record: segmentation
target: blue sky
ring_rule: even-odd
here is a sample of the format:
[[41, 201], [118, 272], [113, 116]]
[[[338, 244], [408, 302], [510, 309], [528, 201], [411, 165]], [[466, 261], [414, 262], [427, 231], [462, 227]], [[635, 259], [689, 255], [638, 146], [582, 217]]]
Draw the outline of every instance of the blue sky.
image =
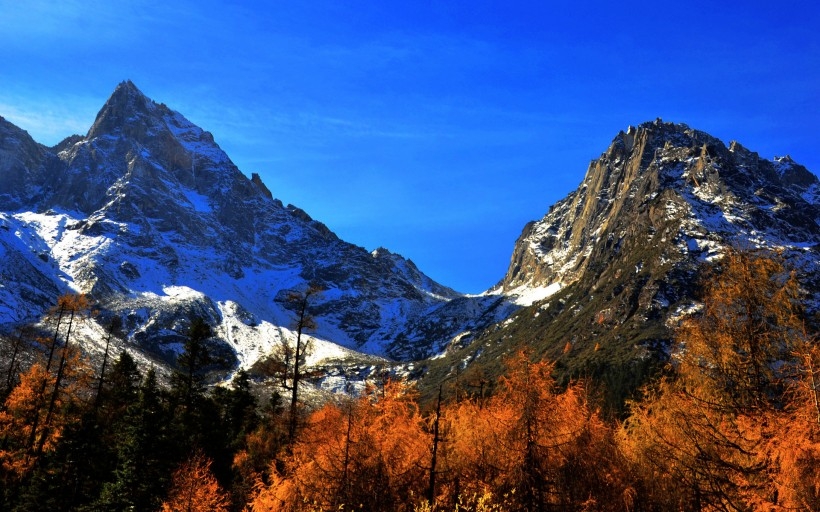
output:
[[382, 245], [411, 259], [432, 278], [466, 293], [484, 291], [504, 276], [514, 242], [527, 221], [535, 220], [580, 183], [590, 160], [600, 155], [620, 129], [659, 117], [709, 132], [725, 141], [736, 140], [767, 158], [787, 153], [816, 173], [820, 172], [820, 16], [812, 2], [656, 2], [330, 1], [219, 2], [211, 0], [60, 1], [0, 1], [0, 114], [28, 131], [37, 141], [50, 145], [73, 133], [86, 133], [100, 107], [120, 81], [130, 79], [148, 96], [177, 110], [208, 131], [247, 176], [258, 171], [276, 198], [299, 206], [348, 241], [372, 249]]

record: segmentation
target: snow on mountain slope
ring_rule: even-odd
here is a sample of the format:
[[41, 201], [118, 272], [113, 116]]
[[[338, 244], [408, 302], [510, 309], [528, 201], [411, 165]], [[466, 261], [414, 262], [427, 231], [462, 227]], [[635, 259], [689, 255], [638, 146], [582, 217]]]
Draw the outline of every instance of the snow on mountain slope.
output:
[[[657, 120], [619, 134], [601, 157], [593, 162], [579, 188], [550, 209], [542, 220], [528, 224], [514, 247], [509, 270], [497, 287], [481, 295], [465, 296], [429, 279], [410, 261], [383, 248], [371, 252], [343, 241], [304, 211], [276, 200], [257, 176], [248, 180], [207, 133], [172, 110], [145, 97], [130, 81], [118, 86], [85, 136], [72, 136], [50, 149], [36, 143], [23, 131], [0, 118], [0, 325], [10, 326], [38, 319], [67, 290], [90, 294], [104, 318], [122, 317], [128, 344], [150, 357], [173, 362], [191, 318], [203, 317], [217, 332], [221, 356], [246, 369], [283, 342], [292, 341], [295, 312], [286, 297], [316, 284], [324, 290], [309, 307], [317, 323], [312, 364], [348, 359], [380, 364], [380, 356], [408, 362], [467, 347], [489, 330], [527, 322], [505, 320], [522, 308], [560, 295], [562, 314], [577, 315], [583, 306], [577, 297], [604, 301], [595, 290], [607, 290], [607, 298], [586, 324], [603, 319], [616, 325], [659, 317], [689, 292], [675, 288], [699, 262], [715, 257], [727, 245], [781, 249], [819, 291], [820, 184], [815, 176], [786, 156], [768, 162], [734, 142], [729, 147], [705, 133]], [[577, 319], [565, 322], [578, 334], [585, 324]], [[533, 328], [525, 331], [529, 339], [545, 337]], [[530, 315], [539, 322], [554, 315]]]
[[[324, 289], [310, 308], [317, 321], [315, 358], [340, 358], [353, 350], [395, 357], [426, 356], [475, 323], [472, 314], [455, 314], [451, 302], [456, 298], [471, 313], [487, 299], [469, 299], [425, 276], [412, 262], [381, 248], [371, 252], [343, 241], [303, 211], [275, 200], [257, 176], [252, 181], [241, 173], [208, 133], [172, 110], [147, 98], [130, 82], [122, 82], [106, 102], [86, 136], [72, 136], [51, 149], [36, 144], [26, 133], [4, 121], [0, 124], [0, 209], [7, 228], [0, 235], [0, 246], [9, 259], [2, 271], [15, 277], [0, 289], [0, 320], [7, 323], [37, 319], [64, 290], [88, 293], [106, 315], [122, 316], [129, 341], [160, 358], [172, 362], [190, 318], [200, 316], [213, 325], [223, 343], [223, 351], [246, 369], [284, 339], [291, 339], [294, 313], [284, 298], [313, 284]], [[449, 317], [444, 329], [441, 323], [424, 324], [419, 318], [435, 317], [441, 309]]]
[[620, 132], [600, 158], [592, 161], [579, 187], [549, 209], [544, 218], [527, 224], [514, 247], [508, 272], [493, 291], [523, 306], [502, 322], [457, 344], [446, 355], [430, 362], [420, 386], [422, 395], [433, 401], [439, 385], [468, 376], [494, 376], [503, 374], [503, 359], [525, 347], [533, 356], [555, 361], [555, 376], [561, 384], [577, 379], [589, 380], [606, 407], [618, 414], [624, 412], [624, 405], [669, 359], [675, 328], [682, 317], [697, 311], [702, 264], [718, 259], [727, 247], [747, 249], [765, 248], [780, 254], [786, 265], [795, 269], [809, 303], [808, 323], [820, 309], [820, 204], [817, 200], [818, 178], [786, 156], [769, 161], [735, 143], [724, 145], [720, 140], [682, 124], [665, 123], [659, 120]]
[[[624, 248], [624, 243], [669, 244], [677, 254], [669, 254], [669, 260], [680, 258], [710, 259], [727, 244], [743, 248], [765, 248], [783, 251], [799, 266], [815, 267], [820, 246], [820, 204], [817, 193], [820, 187], [817, 177], [787, 157], [767, 161], [735, 142], [728, 147], [715, 138], [681, 124], [676, 125], [657, 120], [619, 134], [601, 158], [592, 162], [579, 188], [553, 206], [544, 218], [526, 226], [516, 245], [510, 267], [499, 288], [509, 293], [514, 290], [550, 287], [564, 287], [579, 280], [592, 267], [599, 267]], [[680, 227], [673, 231], [658, 233], [662, 223], [673, 221]], [[650, 217], [648, 221], [639, 221], [643, 215]]]

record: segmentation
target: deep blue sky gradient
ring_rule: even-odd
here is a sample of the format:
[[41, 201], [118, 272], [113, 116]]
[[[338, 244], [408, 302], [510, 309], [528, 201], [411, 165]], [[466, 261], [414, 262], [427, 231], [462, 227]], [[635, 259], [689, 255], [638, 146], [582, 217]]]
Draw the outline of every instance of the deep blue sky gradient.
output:
[[0, 2], [0, 114], [30, 132], [37, 141], [50, 145], [73, 133], [86, 133], [100, 107], [120, 81], [130, 79], [150, 97], [171, 107], [214, 134], [216, 140], [245, 174], [259, 172], [275, 197], [303, 208], [343, 238], [371, 250], [382, 245], [411, 259], [432, 278], [466, 293], [490, 288], [504, 275], [515, 240], [528, 220], [535, 220], [580, 183], [590, 160], [600, 155], [620, 129], [659, 117], [709, 132], [725, 141], [736, 140], [767, 158], [787, 153], [816, 173], [820, 171], [820, 16], [813, 2], [546, 2], [307, 1], [223, 2], [204, 0], [111, 2], [96, 0]]

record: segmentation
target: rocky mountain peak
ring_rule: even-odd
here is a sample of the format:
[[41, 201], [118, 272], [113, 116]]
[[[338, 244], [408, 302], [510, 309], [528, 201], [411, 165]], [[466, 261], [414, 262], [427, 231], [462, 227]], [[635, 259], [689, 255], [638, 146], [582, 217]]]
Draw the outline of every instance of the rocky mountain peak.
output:
[[[119, 84], [99, 112], [84, 141], [94, 141], [98, 147], [122, 153], [130, 153], [135, 159], [152, 159], [154, 164], [172, 172], [184, 169], [193, 175], [196, 170], [223, 166], [235, 169], [227, 156], [219, 147], [211, 134], [192, 123], [181, 114], [160, 103], [156, 103], [141, 92], [131, 81], [127, 80]], [[65, 158], [74, 157], [69, 147]]]
[[508, 272], [501, 284], [506, 291], [525, 286], [567, 285], [578, 280], [592, 265], [599, 267], [630, 238], [643, 236], [635, 230], [646, 229], [649, 234], [672, 221], [679, 227], [669, 233], [665, 243], [679, 244], [686, 255], [691, 248], [695, 257], [719, 239], [724, 243], [739, 243], [745, 246], [776, 245], [790, 243], [820, 242], [820, 205], [817, 200], [820, 184], [816, 176], [789, 158], [765, 160], [735, 141], [728, 147], [717, 138], [682, 124], [669, 123], [658, 119], [620, 132], [599, 159], [592, 161], [579, 188], [554, 206], [542, 220], [528, 225], [516, 244]]
[[[266, 190], [245, 177], [216, 143], [210, 133], [192, 123], [181, 114], [147, 97], [129, 80], [119, 84], [101, 109], [94, 123], [85, 137], [70, 137], [53, 149], [65, 165], [58, 178], [47, 186], [52, 191], [45, 207], [60, 207], [90, 213], [103, 208], [120, 220], [136, 220], [147, 215], [187, 231], [184, 212], [201, 213], [205, 205], [224, 204], [227, 211], [242, 209], [238, 204], [247, 199], [270, 196]], [[203, 234], [198, 228], [194, 233]]]
[[[143, 123], [156, 109], [156, 105], [139, 90], [130, 80], [125, 80], [118, 85], [98, 113], [94, 122], [87, 135], [89, 139], [108, 134], [114, 134], [121, 131], [127, 126]], [[134, 133], [128, 133], [125, 135], [134, 135]]]
[[698, 282], [703, 264], [720, 259], [729, 247], [742, 250], [764, 249], [776, 253], [799, 279], [805, 291], [810, 314], [820, 310], [820, 180], [790, 158], [777, 157], [768, 161], [735, 141], [729, 145], [704, 132], [658, 119], [618, 133], [604, 153], [592, 162], [577, 189], [551, 207], [545, 217], [527, 224], [515, 245], [508, 272], [498, 287], [509, 296], [525, 297], [530, 305], [452, 354], [447, 364], [469, 361], [473, 372], [490, 372], [496, 359], [522, 345], [556, 362], [556, 374], [564, 381], [591, 376], [602, 383], [606, 402], [620, 405], [668, 358], [673, 329], [680, 319], [698, 309]]
[[[256, 173], [250, 178], [243, 175], [207, 132], [173, 110], [146, 97], [131, 81], [118, 84], [86, 136], [70, 136], [52, 149], [37, 144], [20, 129], [0, 122], [0, 186], [0, 219], [0, 251], [9, 255], [0, 265], [0, 274], [9, 275], [8, 288], [0, 290], [0, 321], [24, 312], [28, 316], [47, 309], [63, 289], [90, 294], [105, 314], [122, 316], [130, 339], [158, 357], [173, 357], [173, 347], [184, 328], [178, 321], [196, 314], [212, 323], [227, 348], [247, 368], [273, 346], [290, 336], [292, 313], [278, 300], [313, 283], [325, 290], [314, 304], [318, 327], [311, 335], [327, 343], [379, 354], [429, 354], [474, 323], [461, 313], [475, 306], [466, 304], [446, 310], [455, 319], [447, 323], [420, 324], [419, 320], [462, 296], [427, 277], [410, 261], [384, 250], [378, 257], [337, 237], [329, 228], [295, 206], [282, 206]], [[3, 290], [41, 289], [41, 293], [19, 296]], [[13, 201], [4, 199], [13, 190]]]

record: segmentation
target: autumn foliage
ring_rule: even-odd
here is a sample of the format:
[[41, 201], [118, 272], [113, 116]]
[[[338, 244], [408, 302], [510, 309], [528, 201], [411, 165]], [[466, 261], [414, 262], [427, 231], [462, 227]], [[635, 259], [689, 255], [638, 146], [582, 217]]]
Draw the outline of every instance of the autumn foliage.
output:
[[[59, 316], [57, 331], [52, 339], [40, 338], [36, 341], [43, 346], [44, 352], [29, 368], [20, 374], [18, 383], [7, 396], [0, 413], [0, 461], [5, 477], [18, 480], [25, 477], [44, 454], [55, 450], [66, 426], [78, 421], [78, 411], [71, 406], [83, 399], [91, 377], [88, 363], [78, 348], [70, 344], [71, 328], [80, 315], [89, 308], [84, 296], [65, 295], [59, 298], [54, 314]], [[61, 344], [58, 337], [61, 321], [68, 317]]]
[[[436, 467], [432, 466], [433, 416], [419, 413], [412, 388], [403, 383], [388, 382], [382, 390], [372, 389], [362, 397], [342, 404], [330, 404], [313, 413], [284, 468], [271, 467], [269, 483], [259, 482], [251, 507], [252, 511], [349, 510], [414, 510], [429, 509], [540, 510], [547, 506], [571, 509], [586, 506], [601, 510], [622, 508], [623, 496], [630, 494], [619, 466], [611, 430], [587, 400], [581, 383], [562, 390], [556, 388], [549, 363], [531, 361], [523, 352], [510, 361], [508, 376], [502, 383], [500, 392], [488, 399], [447, 404], [440, 413], [441, 449]], [[436, 472], [433, 504], [429, 502], [430, 472]]]
[[236, 379], [233, 388], [205, 389], [193, 364], [171, 379], [170, 390], [160, 386], [153, 371], [142, 377], [134, 361], [125, 354], [108, 370], [94, 368], [71, 342], [70, 326], [81, 318], [81, 300], [61, 298], [52, 321], [55, 337], [36, 340], [40, 356], [12, 378], [0, 412], [0, 473], [3, 510], [100, 510], [298, 512], [352, 510], [398, 512], [491, 511], [820, 510], [820, 351], [804, 312], [800, 284], [777, 255], [730, 251], [703, 274], [699, 309], [677, 325], [667, 367], [617, 419], [601, 414], [593, 387], [581, 380], [559, 386], [553, 377], [554, 366], [525, 349], [511, 355], [487, 397], [488, 377], [480, 375], [480, 393], [469, 397], [458, 381], [443, 383], [437, 402], [420, 404], [413, 384], [400, 380], [375, 380], [358, 396], [345, 396], [313, 409], [277, 395], [260, 408], [251, 392], [247, 374]]
[[669, 509], [757, 510], [818, 509], [818, 429], [817, 388], [813, 380], [818, 349], [806, 334], [800, 309], [799, 287], [793, 274], [788, 272], [777, 258], [730, 251], [704, 284], [703, 311], [683, 321], [677, 333], [677, 344], [669, 374], [647, 390], [644, 399], [632, 405], [632, 413], [622, 429], [623, 450], [631, 459], [645, 484], [647, 499]]
[[227, 495], [217, 482], [210, 469], [212, 462], [201, 453], [196, 453], [179, 467], [174, 473], [168, 498], [162, 503], [161, 512], [228, 512], [229, 502]]
[[576, 383], [564, 389], [557, 388], [552, 377], [552, 365], [545, 362], [531, 362], [527, 353], [521, 352], [508, 362], [508, 370], [499, 391], [489, 399], [481, 401], [468, 401], [448, 407], [445, 414], [450, 441], [445, 452], [450, 476], [439, 502], [455, 504], [465, 496], [485, 497], [488, 490], [508, 508], [532, 510], [548, 507], [578, 508], [597, 504], [597, 509], [607, 509], [614, 496], [617, 501], [626, 490], [617, 466], [610, 429], [587, 398], [584, 384]]
[[347, 509], [376, 510], [405, 509], [417, 496], [423, 485], [429, 448], [422, 418], [418, 411], [412, 390], [403, 384], [390, 382], [381, 390], [372, 388], [360, 398], [338, 405], [327, 405], [311, 415], [302, 434], [294, 446], [283, 470], [271, 466], [271, 485], [259, 483], [257, 496], [250, 507], [254, 511], [334, 509], [346, 505]]

